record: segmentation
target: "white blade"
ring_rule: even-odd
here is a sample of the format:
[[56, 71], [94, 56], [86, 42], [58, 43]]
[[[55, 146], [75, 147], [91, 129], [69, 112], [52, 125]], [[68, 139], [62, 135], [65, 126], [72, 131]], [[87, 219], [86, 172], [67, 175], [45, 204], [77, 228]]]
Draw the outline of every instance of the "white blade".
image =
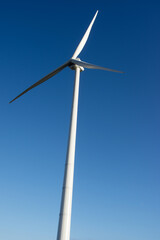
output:
[[58, 73], [62, 70], [69, 65], [70, 61], [67, 61], [67, 62], [56, 69], [41, 79], [32, 85], [24, 91], [21, 93], [19, 95], [9, 102], [10, 103], [11, 103], [18, 98], [30, 90], [37, 86], [46, 81]]
[[83, 48], [88, 38], [93, 24], [98, 13], [98, 10], [97, 10], [89, 26], [82, 39], [77, 48], [72, 57], [74, 59], [79, 55]]
[[107, 68], [99, 66], [98, 66], [85, 62], [73, 59], [71, 59], [70, 62], [72, 62], [74, 64], [81, 66], [85, 68], [92, 69], [97, 69], [109, 71], [114, 72], [121, 73], [125, 73], [121, 71], [120, 71]]

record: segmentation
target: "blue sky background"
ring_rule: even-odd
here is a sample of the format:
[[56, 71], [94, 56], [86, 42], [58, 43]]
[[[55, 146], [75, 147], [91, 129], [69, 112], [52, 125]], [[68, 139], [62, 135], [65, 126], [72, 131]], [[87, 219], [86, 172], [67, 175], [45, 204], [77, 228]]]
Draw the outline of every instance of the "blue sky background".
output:
[[125, 71], [125, 75], [95, 70], [85, 70], [81, 75], [79, 105], [75, 169], [71, 240], [160, 240], [160, 234], [160, 123], [160, 34], [159, 30], [160, 22], [160, 4], [156, 1], [82, 1], [78, 2], [70, 1], [32, 1], [8, 1], [1, 3], [0, 12], [0, 26], [1, 32], [0, 43], [0, 66], [1, 78], [0, 109], [1, 115], [0, 124], [0, 240], [52, 240], [56, 238], [62, 186], [73, 89], [74, 72], [67, 68], [53, 78], [28, 93], [10, 105], [7, 103], [26, 88], [63, 63], [71, 57], [97, 9], [99, 13], [86, 46], [80, 55], [80, 59], [99, 65]]

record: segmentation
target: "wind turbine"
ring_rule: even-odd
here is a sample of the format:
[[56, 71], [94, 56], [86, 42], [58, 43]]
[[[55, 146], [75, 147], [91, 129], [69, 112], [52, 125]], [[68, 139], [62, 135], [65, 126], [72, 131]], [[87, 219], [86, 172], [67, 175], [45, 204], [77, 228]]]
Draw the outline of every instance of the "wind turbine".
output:
[[82, 61], [78, 58], [77, 58], [80, 53], [85, 45], [90, 33], [92, 27], [98, 13], [97, 10], [90, 24], [78, 46], [73, 55], [68, 61], [47, 75], [32, 85], [8, 103], [11, 103], [18, 98], [30, 90], [37, 86], [46, 81], [61, 71], [66, 67], [70, 67], [73, 70], [75, 70], [75, 79], [73, 96], [72, 109], [70, 124], [70, 129], [68, 141], [68, 146], [66, 158], [65, 169], [62, 194], [61, 205], [59, 219], [58, 231], [57, 236], [57, 240], [70, 240], [70, 228], [71, 218], [72, 198], [73, 186], [74, 168], [75, 148], [76, 140], [77, 118], [78, 103], [79, 87], [80, 72], [85, 70], [83, 68], [94, 69], [98, 69], [103, 70], [120, 73], [124, 72], [111, 69], [98, 66]]

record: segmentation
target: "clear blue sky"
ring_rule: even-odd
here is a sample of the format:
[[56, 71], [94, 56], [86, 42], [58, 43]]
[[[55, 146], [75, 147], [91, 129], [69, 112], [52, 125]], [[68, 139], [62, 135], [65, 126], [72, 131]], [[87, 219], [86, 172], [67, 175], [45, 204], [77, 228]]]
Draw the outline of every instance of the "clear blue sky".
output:
[[7, 103], [26, 88], [60, 65], [71, 57], [97, 9], [99, 13], [86, 46], [80, 56], [81, 60], [127, 72], [124, 75], [96, 70], [86, 70], [81, 74], [76, 153], [72, 219], [71, 240], [160, 240], [160, 234], [160, 101], [160, 34], [159, 30], [160, 22], [160, 4], [156, 1], [56, 1], [9, 1], [1, 3], [0, 12], [0, 68], [1, 80], [0, 109], [1, 115], [0, 124], [0, 240], [52, 240], [56, 239], [64, 168], [73, 88], [74, 72], [67, 68], [56, 76], [28, 93], [10, 105]]

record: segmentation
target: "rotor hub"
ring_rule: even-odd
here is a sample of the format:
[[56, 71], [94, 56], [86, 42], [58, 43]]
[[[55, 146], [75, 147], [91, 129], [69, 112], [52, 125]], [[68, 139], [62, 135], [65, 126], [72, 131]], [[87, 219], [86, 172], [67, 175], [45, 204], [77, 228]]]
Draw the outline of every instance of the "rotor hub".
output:
[[[76, 70], [76, 68], [80, 68], [80, 71], [84, 71], [84, 68], [83, 67], [73, 63], [69, 66], [71, 70]], [[77, 58], [75, 59], [81, 61], [80, 58]]]

